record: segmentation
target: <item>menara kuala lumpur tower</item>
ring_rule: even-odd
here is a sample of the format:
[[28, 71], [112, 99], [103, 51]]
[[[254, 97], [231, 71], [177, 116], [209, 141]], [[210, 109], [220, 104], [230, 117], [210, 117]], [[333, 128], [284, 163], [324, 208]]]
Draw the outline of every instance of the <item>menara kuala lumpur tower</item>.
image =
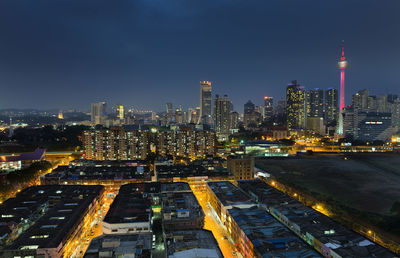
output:
[[340, 99], [339, 112], [339, 116], [337, 130], [336, 130], [338, 135], [343, 135], [343, 112], [345, 105], [345, 69], [347, 65], [347, 62], [344, 53], [344, 42], [342, 42], [342, 52], [341, 57], [338, 63], [341, 72], [340, 77]]

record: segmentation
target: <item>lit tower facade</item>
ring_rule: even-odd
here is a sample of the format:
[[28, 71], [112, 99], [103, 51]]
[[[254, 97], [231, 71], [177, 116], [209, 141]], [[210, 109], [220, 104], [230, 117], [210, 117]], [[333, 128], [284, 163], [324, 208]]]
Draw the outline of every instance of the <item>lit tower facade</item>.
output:
[[338, 63], [341, 72], [340, 79], [340, 94], [339, 111], [339, 115], [338, 124], [337, 131], [336, 129], [338, 135], [343, 135], [343, 112], [345, 105], [345, 69], [347, 66], [347, 62], [344, 53], [344, 42], [342, 42], [342, 52], [341, 57]]
[[340, 111], [342, 111], [344, 109], [345, 105], [345, 68], [347, 67], [347, 63], [346, 59], [344, 55], [344, 41], [342, 44], [342, 54], [339, 62], [338, 62], [340, 70], [341, 70], [340, 83]]

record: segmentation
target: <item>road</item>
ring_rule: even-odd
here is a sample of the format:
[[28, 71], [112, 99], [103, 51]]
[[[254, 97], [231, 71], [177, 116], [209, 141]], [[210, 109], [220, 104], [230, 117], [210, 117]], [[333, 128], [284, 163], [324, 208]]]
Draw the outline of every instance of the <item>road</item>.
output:
[[212, 232], [219, 245], [219, 247], [224, 256], [225, 257], [230, 258], [243, 257], [239, 252], [237, 252], [233, 242], [231, 240], [228, 233], [223, 226], [220, 221], [216, 214], [208, 202], [206, 194], [197, 192], [195, 194], [199, 202], [202, 207], [205, 214], [205, 220], [204, 229], [209, 230]]

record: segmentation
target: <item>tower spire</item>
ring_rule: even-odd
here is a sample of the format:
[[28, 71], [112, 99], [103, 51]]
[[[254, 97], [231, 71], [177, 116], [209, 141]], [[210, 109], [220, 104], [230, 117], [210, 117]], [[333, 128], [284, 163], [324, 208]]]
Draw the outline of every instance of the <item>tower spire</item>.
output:
[[344, 39], [342, 42], [342, 50], [341, 59], [342, 61], [345, 60], [344, 49]]

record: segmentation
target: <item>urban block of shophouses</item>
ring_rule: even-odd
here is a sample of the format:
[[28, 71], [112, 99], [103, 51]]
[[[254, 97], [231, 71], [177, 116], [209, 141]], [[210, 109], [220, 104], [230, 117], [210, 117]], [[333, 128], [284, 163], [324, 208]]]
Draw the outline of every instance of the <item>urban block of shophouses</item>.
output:
[[[393, 253], [290, 197], [259, 180], [254, 180], [254, 165], [251, 158], [243, 156], [229, 160], [228, 170], [218, 169], [210, 162], [208, 166], [196, 165], [175, 165], [168, 161], [159, 162], [154, 168], [155, 174], [138, 161], [73, 161], [70, 166], [62, 166], [41, 177], [42, 185], [29, 187], [0, 205], [0, 257], [71, 257], [75, 256], [96, 257], [117, 257], [124, 255], [135, 257], [223, 257], [216, 240], [211, 232], [203, 229], [206, 216], [196, 197], [196, 193], [204, 193], [212, 209], [212, 213], [226, 232], [229, 240], [243, 257], [396, 257]], [[101, 215], [107, 202], [113, 199], [114, 194], [116, 196], [103, 220]], [[89, 242], [99, 223], [102, 223], [102, 235], [94, 238]]]
[[[313, 132], [323, 136], [329, 136], [344, 137], [355, 140], [368, 141], [373, 141], [377, 140], [386, 142], [390, 141], [400, 127], [400, 99], [397, 94], [379, 95], [370, 95], [367, 89], [359, 91], [353, 95], [351, 105], [345, 105], [344, 98], [339, 108], [338, 95], [338, 90], [334, 88], [322, 89], [307, 89], [296, 81], [289, 83], [286, 88], [286, 99], [280, 99], [275, 105], [273, 97], [267, 96], [259, 99], [264, 102], [258, 106], [249, 100], [243, 107], [243, 113], [234, 111], [232, 103], [227, 95], [222, 96], [218, 95], [213, 96], [211, 82], [203, 80], [200, 84], [200, 106], [196, 108], [190, 108], [185, 112], [181, 106], [174, 109], [172, 103], [167, 103], [165, 112], [157, 114], [151, 111], [147, 111], [150, 116], [146, 119], [142, 118], [143, 113], [127, 110], [121, 105], [117, 105], [114, 113], [107, 115], [107, 106], [106, 102], [92, 103], [91, 108], [91, 121], [86, 121], [88, 125], [102, 124], [107, 127], [126, 125], [153, 125], [174, 128], [184, 125], [190, 125], [200, 130], [214, 129], [219, 140], [227, 140], [230, 135], [238, 131], [240, 126], [250, 130], [262, 130], [270, 133], [269, 137], [281, 139], [291, 135], [301, 136], [308, 132]], [[277, 123], [281, 126], [273, 126]], [[140, 115], [138, 119], [134, 117]]]

